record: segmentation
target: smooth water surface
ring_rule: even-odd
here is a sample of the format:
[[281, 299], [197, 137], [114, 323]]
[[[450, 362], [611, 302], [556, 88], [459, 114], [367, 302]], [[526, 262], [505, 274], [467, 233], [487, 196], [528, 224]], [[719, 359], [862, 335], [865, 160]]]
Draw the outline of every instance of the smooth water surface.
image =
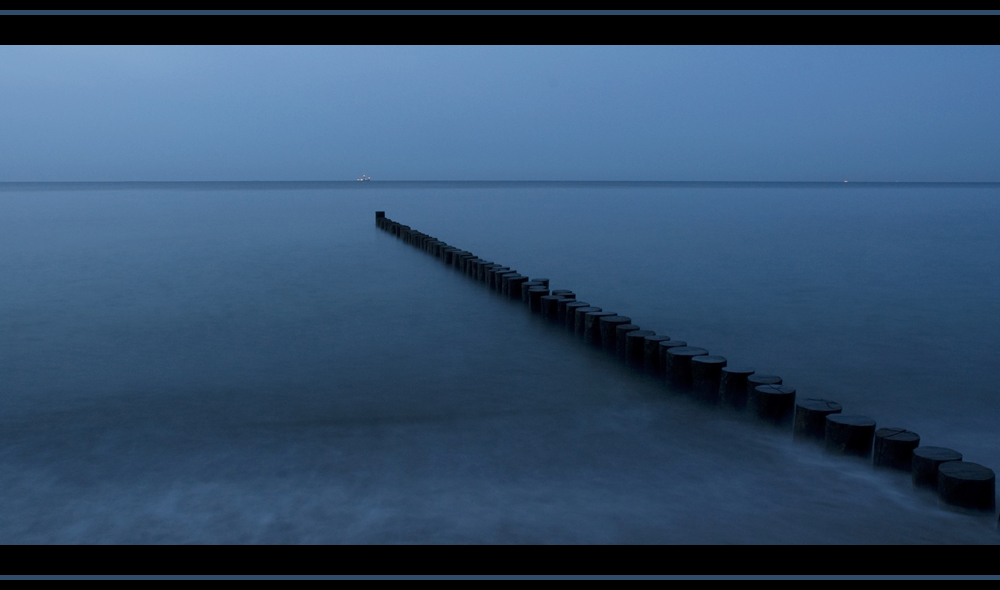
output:
[[909, 479], [791, 442], [788, 435], [696, 403], [624, 370], [616, 362], [374, 226], [374, 210], [464, 249], [576, 292], [580, 299], [630, 317], [641, 326], [780, 376], [803, 397], [826, 397], [883, 425], [918, 431], [922, 444], [956, 448], [969, 460], [1000, 469], [1000, 366], [1000, 187], [565, 183], [369, 183], [0, 185], [0, 542], [23, 543], [1000, 543], [996, 516], [972, 516], [941, 509], [933, 496], [911, 491]]

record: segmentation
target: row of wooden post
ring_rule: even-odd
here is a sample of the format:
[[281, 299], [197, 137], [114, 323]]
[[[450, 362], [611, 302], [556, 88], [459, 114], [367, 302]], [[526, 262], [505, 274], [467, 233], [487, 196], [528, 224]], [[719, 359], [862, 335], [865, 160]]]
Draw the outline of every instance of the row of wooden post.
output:
[[690, 394], [705, 403], [747, 413], [767, 424], [791, 429], [794, 440], [821, 442], [830, 453], [859, 457], [871, 461], [875, 468], [910, 472], [915, 487], [936, 489], [943, 504], [976, 511], [995, 511], [995, 473], [985, 466], [963, 461], [961, 453], [949, 448], [920, 446], [920, 436], [903, 428], [876, 428], [876, 422], [867, 416], [844, 414], [840, 403], [818, 398], [796, 399], [796, 391], [776, 375], [757, 374], [751, 366], [729, 366], [726, 357], [711, 354], [706, 350], [641, 328], [630, 318], [578, 300], [572, 289], [550, 290], [549, 278], [531, 278], [497, 262], [487, 260], [385, 217], [384, 212], [376, 211], [376, 226], [404, 242], [424, 251], [509, 299], [521, 301], [530, 311], [564, 327], [580, 339], [615, 356], [630, 369], [662, 379], [670, 390]]

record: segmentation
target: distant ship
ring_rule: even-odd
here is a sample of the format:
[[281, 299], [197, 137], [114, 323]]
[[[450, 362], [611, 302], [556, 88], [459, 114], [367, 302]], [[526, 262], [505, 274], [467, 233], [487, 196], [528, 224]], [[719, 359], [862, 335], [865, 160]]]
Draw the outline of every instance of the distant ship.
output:
[[357, 179], [357, 181], [369, 181], [372, 179], [368, 176], [364, 175], [362, 175], [362, 177]]

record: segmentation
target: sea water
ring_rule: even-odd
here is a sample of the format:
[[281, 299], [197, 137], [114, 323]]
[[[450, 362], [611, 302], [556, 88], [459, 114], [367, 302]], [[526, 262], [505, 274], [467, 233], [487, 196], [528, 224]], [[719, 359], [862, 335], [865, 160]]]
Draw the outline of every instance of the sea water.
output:
[[653, 380], [632, 374], [606, 355], [374, 226], [374, 211], [485, 258], [574, 291], [579, 299], [629, 317], [639, 325], [782, 378], [802, 396], [841, 402], [845, 411], [920, 433], [921, 444], [955, 448], [969, 461], [1000, 469], [1000, 185], [672, 184], [668, 183], [360, 183], [0, 184], [0, 543], [1000, 543], [995, 515], [964, 515], [939, 506], [933, 494], [914, 492], [906, 475], [872, 470], [870, 464], [831, 456], [736, 414], [703, 406]]

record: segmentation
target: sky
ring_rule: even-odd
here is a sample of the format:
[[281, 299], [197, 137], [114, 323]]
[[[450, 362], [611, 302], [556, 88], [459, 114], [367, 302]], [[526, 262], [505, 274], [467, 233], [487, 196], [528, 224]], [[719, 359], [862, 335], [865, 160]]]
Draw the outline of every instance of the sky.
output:
[[843, 46], [266, 46], [4, 46], [0, 48], [0, 182], [75, 181], [352, 180], [364, 174], [375, 180], [496, 180], [833, 181], [1000, 182], [1000, 46]]

